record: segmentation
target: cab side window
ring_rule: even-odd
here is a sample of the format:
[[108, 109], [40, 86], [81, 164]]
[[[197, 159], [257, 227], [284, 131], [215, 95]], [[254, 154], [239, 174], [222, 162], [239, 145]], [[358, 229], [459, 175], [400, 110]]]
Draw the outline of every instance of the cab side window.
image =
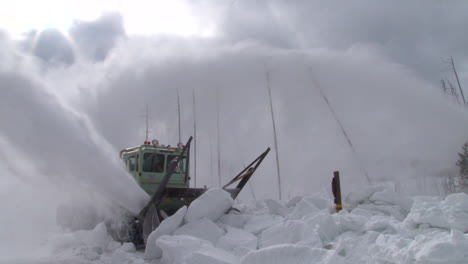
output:
[[130, 156], [128, 159], [127, 164], [128, 170], [131, 171], [131, 172], [136, 170], [136, 157], [134, 156]]

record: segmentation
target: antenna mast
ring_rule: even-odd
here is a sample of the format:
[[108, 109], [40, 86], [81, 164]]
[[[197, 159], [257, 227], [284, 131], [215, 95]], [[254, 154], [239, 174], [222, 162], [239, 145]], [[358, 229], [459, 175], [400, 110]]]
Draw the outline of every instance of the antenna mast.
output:
[[177, 93], [177, 98], [178, 114], [178, 137], [179, 141], [178, 141], [180, 144], [181, 140], [181, 126], [180, 109], [180, 104], [179, 93], [178, 89], [176, 89]]
[[281, 200], [282, 199], [281, 182], [280, 170], [279, 161], [278, 146], [276, 128], [273, 107], [272, 103], [272, 99], [270, 83], [270, 75], [268, 70], [266, 70], [266, 76], [267, 88], [269, 96], [270, 110], [271, 114], [272, 122], [274, 137], [275, 150], [276, 158], [277, 175], [278, 181], [278, 188], [279, 200]]
[[196, 156], [196, 135], [196, 105], [195, 92], [195, 88], [193, 91], [193, 114], [194, 136], [193, 140], [194, 144], [194, 187], [196, 187], [196, 179], [197, 181], [196, 174], [197, 170], [196, 161], [197, 161]]
[[217, 149], [218, 167], [218, 183], [221, 188], [221, 170], [220, 151], [220, 129], [219, 122], [220, 124], [219, 117], [219, 91], [217, 88], [216, 93], [216, 97], [217, 115]]
[[459, 89], [463, 102], [463, 104], [466, 108], [467, 104], [467, 103], [465, 99], [463, 91], [461, 87], [457, 72], [455, 67], [453, 58], [451, 55], [450, 61], [451, 65], [451, 69], [452, 69], [455, 75]]
[[314, 78], [312, 78], [313, 83], [315, 87], [319, 90], [320, 94], [326, 103], [333, 117], [339, 126], [341, 131], [349, 146], [354, 155], [357, 162], [361, 168], [364, 174], [366, 179], [369, 184], [372, 184], [372, 182], [369, 175], [367, 170], [360, 158], [353, 144], [352, 143], [350, 138], [345, 129], [343, 124], [340, 120], [337, 114], [331, 104], [326, 95], [319, 84], [319, 82]]
[[144, 141], [148, 141], [149, 139], [148, 140], [149, 134], [149, 125], [148, 118], [149, 120], [148, 114], [149, 116], [148, 111], [148, 104], [146, 104], [146, 112], [145, 116], [146, 124], [146, 138], [145, 136], [146, 140]]

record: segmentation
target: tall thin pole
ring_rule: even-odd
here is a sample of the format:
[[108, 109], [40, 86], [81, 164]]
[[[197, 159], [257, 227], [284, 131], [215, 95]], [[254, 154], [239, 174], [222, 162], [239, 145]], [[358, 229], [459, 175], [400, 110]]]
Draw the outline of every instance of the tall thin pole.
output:
[[197, 161], [196, 156], [197, 158], [196, 145], [197, 132], [196, 127], [196, 103], [195, 92], [195, 88], [193, 91], [193, 120], [194, 140], [193, 138], [194, 146], [194, 187], [196, 187], [196, 183], [197, 177], [196, 178], [197, 166]]
[[466, 106], [467, 104], [466, 100], [465, 99], [463, 91], [461, 87], [457, 72], [454, 64], [453, 56], [451, 56], [451, 58], [450, 62], [457, 81], [460, 93], [463, 101], [463, 105]]
[[218, 174], [218, 185], [221, 186], [221, 169], [220, 150], [220, 124], [219, 101], [219, 89], [216, 90], [216, 94], [217, 118], [217, 148]]
[[268, 70], [266, 70], [266, 76], [267, 88], [269, 96], [270, 110], [271, 114], [272, 122], [274, 137], [275, 150], [276, 158], [277, 178], [278, 184], [278, 190], [279, 200], [283, 199], [282, 198], [281, 183], [280, 168], [279, 161], [278, 146], [276, 128], [274, 113], [273, 108], [271, 91], [270, 82], [270, 75]]
[[146, 132], [145, 141], [146, 141], [150, 140], [148, 139], [149, 135], [149, 123], [148, 118], [149, 120], [148, 114], [149, 116], [148, 111], [149, 113], [148, 108], [148, 104], [146, 104], [146, 112], [145, 116], [146, 124]]
[[176, 89], [177, 93], [177, 98], [178, 114], [178, 139], [179, 139], [178, 143], [181, 143], [181, 125], [180, 108], [180, 104], [179, 93], [178, 89]]
[[210, 185], [213, 186], [214, 186], [213, 173], [213, 144], [212, 139], [213, 138], [209, 137], [209, 141], [210, 157]]
[[372, 182], [369, 175], [367, 170], [360, 158], [346, 131], [343, 124], [340, 120], [337, 114], [328, 99], [328, 98], [320, 86], [318, 82], [314, 78], [313, 81], [316, 87], [319, 91], [322, 97], [326, 103], [332, 115], [339, 126], [343, 135], [347, 142], [350, 148], [354, 155], [356, 160], [361, 168], [369, 184], [372, 184]]

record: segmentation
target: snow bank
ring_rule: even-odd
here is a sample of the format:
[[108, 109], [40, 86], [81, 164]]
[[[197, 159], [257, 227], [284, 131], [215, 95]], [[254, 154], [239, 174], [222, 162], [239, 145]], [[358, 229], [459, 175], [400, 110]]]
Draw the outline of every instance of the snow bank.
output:
[[451, 229], [457, 229], [463, 232], [468, 232], [468, 195], [461, 193], [448, 195], [446, 199], [440, 202], [432, 199], [422, 199], [416, 200], [410, 212], [405, 220], [405, 223], [413, 226], [417, 226], [426, 224], [432, 227], [435, 227]]
[[[81, 231], [61, 235], [53, 244], [62, 252], [66, 249], [74, 257], [64, 258], [64, 262], [103, 263], [126, 263], [143, 264], [145, 260], [160, 264], [217, 264], [326, 263], [403, 263], [407, 264], [446, 263], [468, 263], [468, 234], [464, 234], [468, 227], [468, 194], [453, 194], [444, 199], [435, 197], [416, 197], [412, 199], [380, 188], [370, 187], [361, 195], [352, 195], [354, 203], [359, 201], [351, 211], [343, 210], [339, 213], [330, 213], [332, 201], [317, 196], [298, 199], [286, 206], [281, 202], [269, 200], [239, 205], [241, 212], [217, 217], [216, 222], [199, 214], [187, 223], [182, 222], [190, 209], [183, 207], [177, 213], [163, 221], [151, 235], [144, 255], [135, 251], [135, 247], [129, 243], [121, 245], [110, 238], [103, 223], [90, 231]], [[214, 202], [204, 200], [197, 205], [213, 206]], [[208, 208], [204, 212], [213, 217], [215, 210]], [[219, 189], [214, 196], [227, 197]]]
[[161, 249], [157, 247], [155, 241], [163, 235], [168, 235], [175, 231], [182, 223], [188, 207], [184, 206], [178, 210], [175, 214], [169, 217], [162, 221], [160, 225], [149, 235], [146, 246], [144, 258], [148, 260], [159, 258], [161, 257], [162, 253]]
[[190, 204], [184, 219], [186, 223], [198, 220], [202, 218], [207, 218], [212, 221], [216, 221], [220, 217], [232, 206], [233, 202], [231, 195], [227, 192], [221, 189], [217, 188], [213, 188], [208, 190]]

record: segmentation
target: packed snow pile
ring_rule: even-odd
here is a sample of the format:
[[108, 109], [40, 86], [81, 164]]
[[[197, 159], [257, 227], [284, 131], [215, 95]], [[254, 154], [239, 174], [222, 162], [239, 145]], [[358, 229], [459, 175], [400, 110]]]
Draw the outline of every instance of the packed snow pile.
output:
[[[53, 239], [47, 245], [57, 256], [54, 260], [73, 260], [80, 263], [147, 263], [170, 264], [264, 264], [355, 263], [468, 263], [468, 194], [452, 194], [445, 198], [433, 197], [418, 197], [410, 198], [379, 187], [369, 187], [349, 194], [346, 198], [344, 209], [336, 214], [332, 198], [319, 196], [296, 197], [288, 201], [264, 200], [241, 204], [234, 203], [227, 192], [220, 189], [210, 189], [189, 207], [183, 207], [176, 213], [163, 221], [159, 227], [150, 234], [145, 251], [137, 251], [132, 244], [120, 244], [112, 240], [107, 233], [103, 224], [98, 225], [94, 230], [63, 234]], [[220, 207], [226, 212], [232, 205], [239, 210], [230, 210], [228, 214], [222, 214]]]

